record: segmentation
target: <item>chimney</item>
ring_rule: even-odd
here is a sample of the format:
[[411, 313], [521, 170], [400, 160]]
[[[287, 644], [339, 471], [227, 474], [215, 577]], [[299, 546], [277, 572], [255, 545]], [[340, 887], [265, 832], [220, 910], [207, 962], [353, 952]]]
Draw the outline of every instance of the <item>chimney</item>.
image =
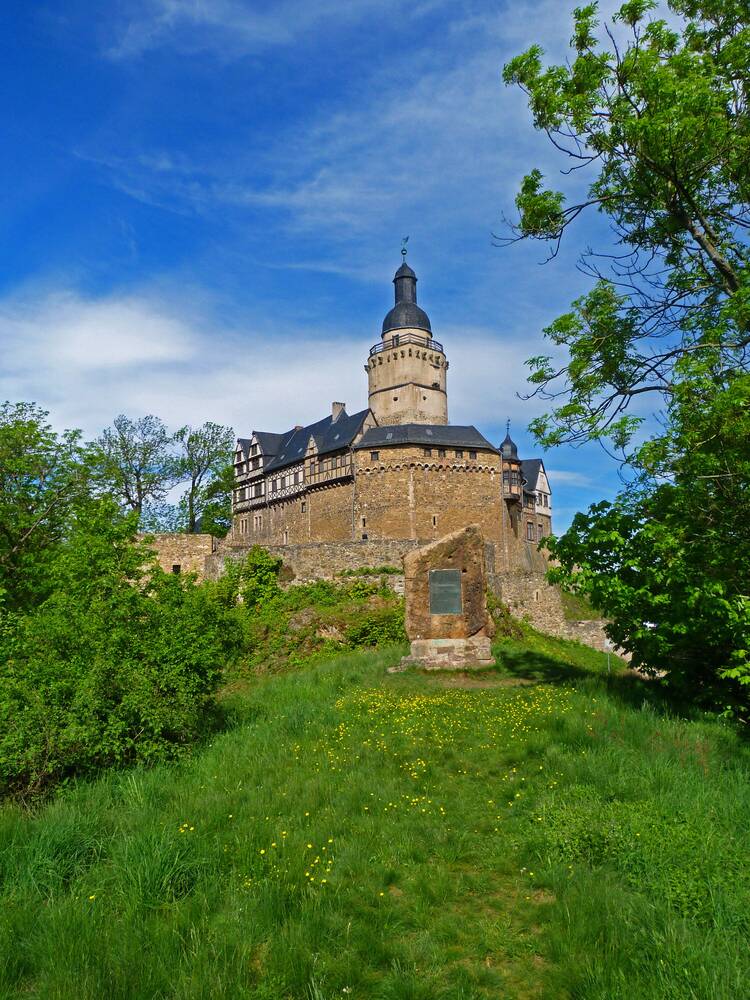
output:
[[332, 422], [336, 422], [341, 415], [345, 409], [345, 403], [333, 401], [332, 406]]

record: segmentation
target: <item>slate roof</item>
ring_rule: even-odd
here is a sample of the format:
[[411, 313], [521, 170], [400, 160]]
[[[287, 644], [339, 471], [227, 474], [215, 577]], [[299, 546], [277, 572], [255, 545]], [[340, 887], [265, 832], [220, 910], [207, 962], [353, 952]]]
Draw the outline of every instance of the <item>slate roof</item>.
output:
[[529, 459], [521, 461], [521, 469], [522, 475], [527, 491], [532, 492], [536, 491], [539, 474], [543, 464], [541, 459]]
[[504, 458], [513, 459], [518, 459], [518, 453], [517, 446], [510, 436], [508, 431], [505, 438], [499, 446], [499, 450]]
[[238, 438], [237, 443], [245, 459], [248, 457], [251, 443], [251, 439], [242, 438]]
[[331, 415], [305, 427], [291, 429], [282, 435], [268, 432], [253, 432], [261, 445], [265, 459], [264, 472], [275, 471], [303, 460], [311, 435], [314, 439], [319, 455], [329, 453], [349, 446], [360, 429], [369, 410], [364, 410], [349, 416], [344, 409], [335, 422]]
[[445, 446], [472, 449], [488, 450], [497, 454], [497, 449], [473, 426], [405, 424], [401, 425], [380, 426], [367, 430], [359, 442], [354, 446], [355, 450], [384, 446], [414, 444], [441, 447]]

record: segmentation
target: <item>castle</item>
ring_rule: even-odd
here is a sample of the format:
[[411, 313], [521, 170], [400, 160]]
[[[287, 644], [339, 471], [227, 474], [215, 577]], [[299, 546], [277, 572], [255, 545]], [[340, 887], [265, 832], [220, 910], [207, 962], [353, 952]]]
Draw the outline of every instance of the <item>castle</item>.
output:
[[[228, 560], [241, 559], [253, 545], [261, 545], [282, 560], [287, 581], [334, 578], [347, 571], [400, 566], [406, 553], [470, 524], [480, 525], [485, 542], [485, 561], [489, 586], [519, 616], [527, 616], [539, 629], [584, 642], [599, 649], [609, 648], [600, 620], [572, 621], [567, 619], [559, 589], [546, 583], [547, 560], [537, 543], [551, 531], [551, 490], [542, 459], [521, 460], [510, 434], [496, 447], [474, 427], [448, 424], [447, 374], [449, 365], [443, 345], [433, 338], [429, 316], [417, 305], [416, 274], [405, 262], [394, 275], [395, 303], [384, 319], [380, 341], [370, 348], [365, 365], [368, 381], [368, 407], [350, 415], [343, 403], [333, 402], [329, 414], [309, 426], [296, 425], [284, 433], [257, 431], [236, 442], [232, 529], [223, 540], [204, 534], [163, 533], [152, 540], [163, 570], [196, 573], [200, 579], [220, 577]], [[395, 590], [403, 583], [403, 576], [387, 576]]]
[[383, 319], [381, 339], [369, 349], [365, 365], [368, 382], [368, 408], [349, 415], [344, 403], [333, 402], [329, 414], [309, 426], [298, 425], [283, 433], [256, 431], [236, 443], [232, 528], [224, 546], [238, 550], [257, 544], [283, 550], [284, 559], [304, 575], [317, 566], [317, 574], [398, 561], [407, 550], [472, 523], [480, 525], [488, 548], [490, 569], [509, 598], [520, 575], [532, 575], [537, 589], [546, 563], [536, 548], [540, 539], [551, 532], [551, 492], [542, 459], [521, 460], [509, 433], [497, 448], [473, 426], [451, 425], [448, 420], [448, 362], [444, 346], [433, 338], [429, 317], [417, 303], [417, 274], [404, 262], [394, 276], [395, 304]]

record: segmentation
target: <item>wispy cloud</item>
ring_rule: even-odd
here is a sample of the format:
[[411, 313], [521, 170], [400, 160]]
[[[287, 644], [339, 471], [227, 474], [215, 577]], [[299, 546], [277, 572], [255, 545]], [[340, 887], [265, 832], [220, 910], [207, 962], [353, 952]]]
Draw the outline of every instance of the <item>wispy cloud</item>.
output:
[[551, 479], [559, 486], [590, 487], [594, 485], [594, 480], [588, 475], [582, 472], [578, 471], [565, 470], [556, 468], [551, 468], [546, 470]]
[[127, 5], [118, 26], [115, 39], [108, 47], [107, 54], [114, 59], [132, 58], [166, 45], [188, 52], [211, 51], [223, 58], [234, 58], [272, 46], [287, 45], [298, 41], [311, 31], [356, 23], [373, 14], [389, 16], [395, 8], [399, 8], [399, 17], [411, 19], [422, 16], [429, 11], [445, 4], [447, 0], [426, 0], [405, 6], [401, 0], [349, 0], [344, 5], [336, 0], [284, 0], [270, 5], [251, 0], [146, 0]]

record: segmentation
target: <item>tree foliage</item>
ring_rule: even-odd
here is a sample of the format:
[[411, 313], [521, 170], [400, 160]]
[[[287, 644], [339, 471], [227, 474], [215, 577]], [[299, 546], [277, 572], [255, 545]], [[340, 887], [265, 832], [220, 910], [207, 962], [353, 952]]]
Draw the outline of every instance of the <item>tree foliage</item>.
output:
[[135, 540], [136, 517], [121, 515], [111, 500], [95, 498], [82, 506], [50, 562], [51, 593], [44, 601], [23, 613], [0, 615], [0, 658], [5, 666], [0, 676], [0, 792], [33, 795], [71, 776], [91, 773], [109, 765], [160, 760], [176, 756], [203, 734], [212, 717], [214, 689], [237, 636], [226, 609], [190, 577], [165, 574], [156, 566], [147, 546]]
[[177, 449], [175, 467], [178, 480], [187, 485], [179, 505], [181, 519], [187, 532], [195, 532], [204, 514], [209, 514], [214, 523], [221, 525], [222, 521], [231, 520], [231, 491], [233, 483], [233, 468], [232, 463], [234, 440], [233, 429], [209, 421], [196, 428], [184, 427], [177, 431], [174, 438]]
[[0, 606], [4, 603], [15, 609], [42, 598], [49, 590], [48, 573], [51, 558], [65, 531], [73, 512], [87, 494], [89, 485], [88, 471], [83, 459], [79, 431], [68, 431], [58, 434], [49, 425], [46, 412], [32, 403], [5, 403], [0, 408]]
[[134, 420], [121, 413], [93, 444], [91, 451], [92, 462], [100, 484], [125, 509], [134, 511], [140, 516], [146, 507], [162, 502], [179, 477], [173, 450], [173, 439], [163, 421], [156, 416], [148, 415]]
[[[209, 421], [196, 428], [182, 427], [172, 434], [160, 418], [150, 415], [135, 419], [120, 415], [90, 447], [89, 459], [100, 489], [114, 497], [123, 509], [138, 513], [141, 530], [150, 531], [205, 531], [223, 537], [231, 525], [231, 499], [233, 483], [232, 457], [234, 436], [232, 429]], [[170, 499], [171, 490], [181, 485], [186, 487], [176, 503]]]
[[[552, 410], [532, 425], [539, 439], [547, 445], [606, 437], [626, 448], [639, 421], [626, 412], [633, 398], [647, 393], [668, 404], [676, 383], [688, 374], [678, 363], [710, 351], [719, 371], [747, 369], [750, 307], [748, 272], [750, 121], [748, 114], [750, 38], [745, 0], [671, 0], [668, 7], [683, 19], [681, 32], [648, 15], [657, 7], [653, 0], [629, 0], [606, 28], [607, 46], [597, 38], [597, 4], [591, 3], [574, 11], [573, 60], [565, 66], [543, 66], [543, 51], [536, 45], [505, 65], [504, 79], [527, 92], [535, 127], [545, 131], [572, 171], [595, 170], [587, 195], [570, 203], [563, 193], [546, 189], [538, 168], [526, 176], [517, 199], [519, 219], [510, 238], [548, 241], [553, 255], [572, 224], [584, 213], [594, 209], [608, 217], [616, 247], [583, 255], [582, 266], [595, 280], [595, 286], [544, 332], [551, 342], [570, 355], [560, 366], [552, 355], [531, 359], [531, 381], [539, 395], [554, 402]], [[625, 41], [616, 40], [615, 31], [627, 30]]]
[[[612, 620], [610, 635], [633, 654], [635, 663], [661, 675], [669, 682], [745, 717], [750, 712], [750, 651], [750, 533], [747, 523], [750, 416], [750, 281], [748, 267], [750, 251], [750, 10], [744, 0], [669, 0], [675, 24], [654, 16], [653, 0], [628, 0], [604, 29], [605, 43], [599, 42], [597, 3], [574, 10], [573, 59], [565, 66], [544, 66], [542, 49], [535, 45], [505, 66], [504, 79], [526, 91], [535, 126], [547, 134], [577, 183], [586, 170], [595, 173], [584, 197], [572, 199], [545, 187], [541, 171], [531, 170], [516, 199], [519, 217], [505, 243], [524, 238], [546, 241], [553, 257], [575, 220], [594, 209], [608, 219], [615, 244], [583, 255], [580, 267], [593, 278], [593, 286], [544, 331], [556, 353], [530, 359], [532, 392], [552, 403], [549, 411], [531, 424], [542, 445], [599, 440], [616, 446], [635, 475], [614, 503], [596, 505], [576, 518], [568, 534], [547, 544], [560, 563], [551, 578], [586, 595]], [[644, 419], [631, 412], [636, 397], [651, 399], [659, 415], [635, 434]]]

